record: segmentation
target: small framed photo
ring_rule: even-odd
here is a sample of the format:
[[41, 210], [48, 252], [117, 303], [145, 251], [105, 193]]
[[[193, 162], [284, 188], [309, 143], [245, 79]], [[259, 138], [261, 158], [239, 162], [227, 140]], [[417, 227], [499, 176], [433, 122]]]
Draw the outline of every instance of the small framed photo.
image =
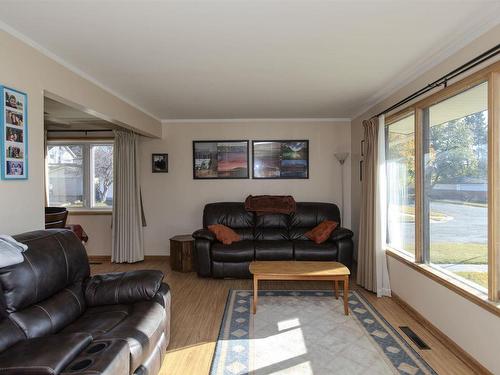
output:
[[168, 173], [168, 154], [152, 154], [152, 173]]

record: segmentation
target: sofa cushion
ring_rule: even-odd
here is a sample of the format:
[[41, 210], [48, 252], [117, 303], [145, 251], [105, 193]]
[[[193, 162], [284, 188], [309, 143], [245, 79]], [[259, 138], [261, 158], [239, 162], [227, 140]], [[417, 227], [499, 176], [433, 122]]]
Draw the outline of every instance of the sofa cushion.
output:
[[45, 300], [19, 311], [10, 314], [10, 317], [28, 338], [34, 338], [56, 333], [75, 320], [82, 315], [86, 308], [85, 299], [83, 295], [81, 281], [62, 290]]
[[283, 240], [265, 240], [261, 241], [255, 241], [255, 260], [293, 260], [293, 244], [291, 241]]
[[86, 347], [91, 343], [92, 339], [90, 335], [86, 334], [59, 334], [33, 339], [25, 340], [13, 346], [0, 354], [0, 374], [45, 374], [49, 375], [58, 374]]
[[20, 310], [44, 300], [62, 290], [68, 286], [82, 281], [90, 275], [87, 255], [83, 246], [74, 233], [68, 230], [51, 230], [30, 232], [13, 237], [18, 241], [27, 244], [29, 248], [23, 254], [26, 260], [22, 263], [6, 267], [0, 269], [0, 287], [3, 291], [6, 311], [10, 313]]
[[218, 224], [222, 224], [234, 230], [239, 236], [240, 234], [242, 240], [253, 240], [254, 224], [254, 213], [246, 211], [243, 202], [222, 202], [220, 203], [212, 203], [205, 206], [203, 214], [203, 227], [207, 229], [209, 225]]
[[254, 260], [254, 241], [243, 240], [245, 241], [234, 242], [230, 245], [225, 245], [221, 243], [214, 243], [211, 248], [212, 254], [212, 258], [214, 261], [229, 262], [241, 262]]
[[255, 222], [256, 222], [255, 229], [254, 238], [257, 240], [289, 240], [289, 233], [288, 229], [289, 223], [289, 215], [281, 214], [266, 214], [257, 216]]
[[305, 236], [305, 232], [306, 233], [312, 229], [313, 228], [305, 227], [291, 227], [289, 231], [290, 240], [295, 241], [293, 240], [297, 240], [308, 241], [309, 239]]
[[334, 204], [329, 203], [307, 202], [297, 203], [296, 212], [290, 215], [290, 225], [291, 229], [297, 227], [307, 228], [311, 229], [313, 228], [323, 221], [328, 220], [336, 221], [340, 226], [340, 215], [338, 207]]
[[338, 252], [337, 245], [331, 241], [327, 241], [320, 244], [316, 244], [315, 242], [309, 240], [305, 241], [297, 240], [299, 241], [294, 241], [294, 248], [295, 260], [304, 261], [333, 261], [337, 260], [337, 256]]
[[223, 244], [228, 245], [232, 244], [233, 242], [237, 242], [241, 240], [241, 236], [236, 233], [235, 231], [225, 225], [219, 224], [208, 225], [209, 232], [210, 231], [215, 234], [216, 237], [218, 241], [222, 242]]
[[130, 305], [107, 305], [88, 308], [82, 316], [74, 322], [63, 329], [62, 333], [76, 333], [81, 332], [90, 334], [95, 339], [110, 331], [123, 321], [129, 316], [132, 306]]

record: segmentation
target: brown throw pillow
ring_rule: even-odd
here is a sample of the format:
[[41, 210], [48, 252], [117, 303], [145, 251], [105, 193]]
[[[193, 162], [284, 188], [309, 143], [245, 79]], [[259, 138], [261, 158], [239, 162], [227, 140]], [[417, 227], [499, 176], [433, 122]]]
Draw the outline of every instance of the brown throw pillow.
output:
[[308, 238], [313, 241], [317, 244], [320, 244], [326, 241], [330, 236], [333, 231], [338, 225], [336, 221], [325, 220], [311, 230], [303, 234]]
[[215, 225], [210, 225], [208, 226], [208, 230], [215, 234], [216, 238], [221, 242], [226, 245], [229, 245], [233, 243], [241, 240], [241, 237], [235, 231], [228, 227], [224, 225], [220, 224], [213, 224]]

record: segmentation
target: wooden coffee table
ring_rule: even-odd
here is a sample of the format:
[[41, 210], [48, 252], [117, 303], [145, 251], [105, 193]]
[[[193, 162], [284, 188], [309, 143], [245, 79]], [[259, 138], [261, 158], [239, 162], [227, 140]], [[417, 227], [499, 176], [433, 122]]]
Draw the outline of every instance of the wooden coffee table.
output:
[[334, 282], [335, 295], [338, 300], [338, 282], [343, 281], [344, 301], [344, 309], [345, 315], [348, 315], [349, 278], [350, 272], [348, 268], [342, 264], [337, 262], [291, 261], [254, 261], [250, 263], [249, 269], [253, 276], [253, 290], [254, 294], [253, 301], [253, 312], [255, 315], [258, 301], [258, 284], [259, 280], [326, 280]]

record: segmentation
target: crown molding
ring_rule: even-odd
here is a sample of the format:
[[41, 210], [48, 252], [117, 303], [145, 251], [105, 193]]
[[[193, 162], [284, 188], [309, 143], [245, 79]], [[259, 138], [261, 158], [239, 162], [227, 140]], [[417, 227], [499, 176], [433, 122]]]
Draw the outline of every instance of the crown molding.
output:
[[352, 118], [339, 118], [334, 117], [330, 118], [238, 118], [230, 119], [226, 118], [220, 119], [212, 119], [214, 118], [206, 119], [161, 119], [162, 124], [189, 124], [212, 123], [226, 123], [224, 124], [233, 123], [269, 123], [292, 122], [302, 122], [325, 123], [329, 123], [350, 122]]
[[131, 106], [158, 121], [161, 122], [161, 119], [147, 110], [103, 84], [96, 79], [60, 57], [54, 53], [4, 22], [0, 20], [0, 29], [33, 48], [45, 56], [56, 62], [80, 77], [92, 83], [108, 93], [116, 97]]
[[481, 36], [496, 26], [500, 24], [500, 21], [497, 13], [492, 12], [488, 15], [481, 18], [470, 16], [474, 20], [468, 27], [462, 28], [462, 32], [454, 34], [453, 38], [449, 39], [433, 49], [427, 56], [421, 58], [404, 71], [398, 74], [383, 88], [366, 100], [361, 109], [351, 116], [352, 119], [356, 119], [364, 114], [372, 108], [384, 101], [412, 82], [439, 65]]

